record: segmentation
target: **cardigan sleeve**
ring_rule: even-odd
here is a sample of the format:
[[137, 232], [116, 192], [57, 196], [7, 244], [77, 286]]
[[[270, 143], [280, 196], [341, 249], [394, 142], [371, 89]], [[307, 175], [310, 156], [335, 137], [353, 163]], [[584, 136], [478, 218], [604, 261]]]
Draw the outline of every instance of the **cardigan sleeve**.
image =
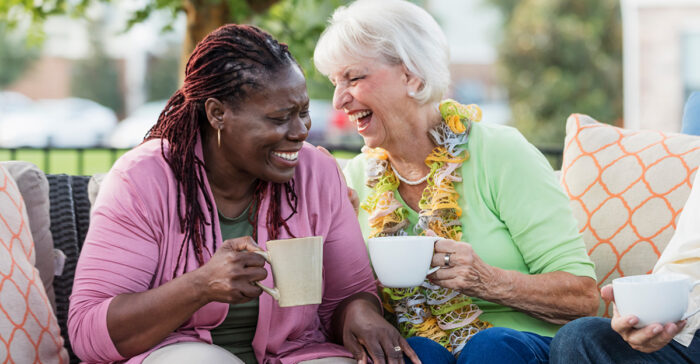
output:
[[376, 296], [377, 292], [365, 245], [355, 212], [347, 196], [347, 188], [340, 170], [335, 165], [335, 161], [330, 161], [334, 164], [324, 169], [328, 177], [326, 177], [328, 205], [330, 217], [330, 226], [324, 246], [324, 291], [323, 300], [318, 311], [324, 330], [330, 334], [332, 316], [339, 303], [349, 296], [359, 292], [368, 292]]
[[140, 190], [144, 188], [142, 184], [114, 168], [105, 179], [94, 207], [89, 228], [76, 269], [73, 290], [70, 300], [68, 327], [71, 343], [76, 354], [86, 362], [109, 362], [126, 359], [120, 355], [110, 337], [107, 327], [107, 311], [112, 299], [119, 294], [142, 292], [148, 290], [154, 278], [158, 264], [160, 228], [163, 222], [162, 218], [149, 213]]

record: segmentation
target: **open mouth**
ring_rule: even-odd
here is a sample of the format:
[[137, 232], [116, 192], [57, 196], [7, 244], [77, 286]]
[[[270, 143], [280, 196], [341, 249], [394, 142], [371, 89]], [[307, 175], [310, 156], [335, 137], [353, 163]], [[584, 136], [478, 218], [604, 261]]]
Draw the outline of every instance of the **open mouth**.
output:
[[369, 110], [365, 110], [357, 112], [348, 115], [350, 121], [357, 124], [358, 131], [361, 131], [365, 129], [371, 120], [371, 116], [373, 113]]
[[297, 160], [299, 152], [274, 152], [273, 150], [272, 154], [285, 160], [293, 162]]

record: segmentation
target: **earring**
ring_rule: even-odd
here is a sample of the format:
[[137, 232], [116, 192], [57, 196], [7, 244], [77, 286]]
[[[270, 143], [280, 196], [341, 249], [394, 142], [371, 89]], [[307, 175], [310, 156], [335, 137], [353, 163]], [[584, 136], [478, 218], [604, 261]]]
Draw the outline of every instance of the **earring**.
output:
[[219, 129], [221, 128], [217, 129], [217, 138], [218, 148], [221, 148], [221, 129]]
[[413, 97], [411, 98], [415, 97], [416, 94], [415, 91], [409, 91], [408, 94], [408, 96]]

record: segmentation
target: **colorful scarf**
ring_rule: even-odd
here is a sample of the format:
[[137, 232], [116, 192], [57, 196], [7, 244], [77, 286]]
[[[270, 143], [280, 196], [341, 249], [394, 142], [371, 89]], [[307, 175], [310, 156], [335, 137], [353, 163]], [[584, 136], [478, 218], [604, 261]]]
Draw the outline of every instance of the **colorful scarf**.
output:
[[[419, 218], [414, 230], [414, 235], [424, 235], [429, 229], [440, 237], [460, 241], [462, 234], [462, 226], [459, 219], [463, 211], [458, 202], [459, 195], [453, 183], [462, 181], [459, 171], [462, 164], [469, 158], [467, 146], [472, 123], [481, 120], [481, 109], [475, 105], [462, 105], [449, 99], [440, 103], [439, 108], [443, 121], [430, 131], [430, 136], [436, 146], [424, 162], [430, 169], [426, 187], [419, 202]], [[455, 355], [459, 354], [468, 340], [476, 333], [493, 325], [478, 318], [482, 311], [473, 303], [471, 298], [458, 292], [432, 284], [427, 279], [421, 286], [410, 288], [383, 288], [384, 304], [387, 310], [395, 314], [400, 331], [404, 337], [419, 336], [430, 338], [444, 346]], [[364, 146], [363, 151], [367, 156], [366, 174], [368, 187], [374, 189], [361, 207], [369, 212], [370, 237], [407, 235], [408, 211], [395, 197], [400, 183], [389, 162], [387, 152], [380, 148], [371, 149]]]

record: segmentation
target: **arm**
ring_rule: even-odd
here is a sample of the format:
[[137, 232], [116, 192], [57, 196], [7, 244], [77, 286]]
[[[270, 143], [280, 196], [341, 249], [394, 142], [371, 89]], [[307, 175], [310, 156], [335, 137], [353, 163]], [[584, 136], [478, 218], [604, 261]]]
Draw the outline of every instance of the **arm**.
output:
[[457, 290], [467, 295], [480, 298], [519, 310], [539, 319], [556, 324], [563, 324], [578, 317], [594, 315], [597, 309], [598, 299], [596, 282], [593, 278], [576, 276], [567, 272], [559, 271], [529, 275], [488, 265], [477, 256], [470, 244], [445, 239], [437, 242], [432, 264], [437, 267], [443, 264], [445, 253], [454, 252], [450, 257], [450, 268], [438, 270], [434, 275], [433, 281], [441, 286]]
[[[369, 357], [377, 364], [402, 362], [404, 352], [415, 363], [421, 363], [417, 356], [395, 328], [382, 317], [380, 303], [376, 293], [376, 288], [368, 257], [355, 212], [349, 199], [345, 197], [346, 186], [341, 171], [334, 167], [335, 171], [324, 185], [329, 186], [327, 198], [331, 207], [330, 225], [326, 235], [324, 247], [324, 298], [319, 310], [321, 321], [328, 330], [330, 336], [337, 342], [345, 346], [360, 363], [366, 363]], [[398, 352], [395, 347], [402, 348]]]
[[242, 303], [259, 296], [262, 292], [259, 287], [251, 283], [266, 278], [266, 272], [263, 267], [264, 259], [259, 255], [250, 252], [259, 250], [250, 237], [226, 240], [210, 261], [198, 269], [180, 276], [161, 286], [144, 292], [123, 294], [114, 297], [107, 312], [107, 325], [111, 338], [120, 354], [125, 357], [131, 357], [146, 351], [159, 343], [191, 317], [198, 309], [211, 302]]
[[[89, 231], [77, 267], [71, 301], [68, 324], [74, 350], [84, 360], [94, 362], [118, 361], [150, 349], [192, 316], [195, 311], [211, 300], [226, 300], [215, 294], [214, 275], [206, 272], [227, 261], [245, 261], [253, 265], [249, 270], [263, 270], [261, 257], [248, 257], [231, 249], [222, 249], [203, 267], [173, 280], [156, 288], [152, 288], [158, 272], [167, 270], [159, 266], [158, 259], [165, 234], [162, 214], [150, 214], [146, 206], [164, 196], [146, 195], [154, 200], [145, 199], [134, 186], [144, 186], [145, 181], [129, 179], [116, 169], [105, 180], [95, 206]], [[241, 272], [231, 268], [228, 272], [232, 282], [236, 276], [231, 272], [259, 277], [262, 273], [252, 271]], [[260, 292], [256, 286], [245, 293], [252, 297]], [[182, 241], [174, 241], [169, 243], [178, 244]]]
[[553, 176], [553, 172], [545, 158], [514, 129], [507, 128], [491, 129], [484, 128], [480, 147], [471, 154], [480, 157], [476, 162], [479, 168], [477, 179], [481, 185], [481, 195], [485, 205], [502, 221], [525, 266], [525, 271], [506, 270], [486, 263], [475, 252], [471, 245], [445, 240], [437, 242], [434, 264], [442, 265], [444, 253], [455, 252], [451, 258], [453, 268], [440, 270], [435, 275], [436, 283], [487, 300], [505, 305], [551, 323], [562, 324], [574, 318], [594, 314], [598, 306], [598, 295], [592, 263], [586, 252], [585, 246], [570, 208], [568, 199]]

